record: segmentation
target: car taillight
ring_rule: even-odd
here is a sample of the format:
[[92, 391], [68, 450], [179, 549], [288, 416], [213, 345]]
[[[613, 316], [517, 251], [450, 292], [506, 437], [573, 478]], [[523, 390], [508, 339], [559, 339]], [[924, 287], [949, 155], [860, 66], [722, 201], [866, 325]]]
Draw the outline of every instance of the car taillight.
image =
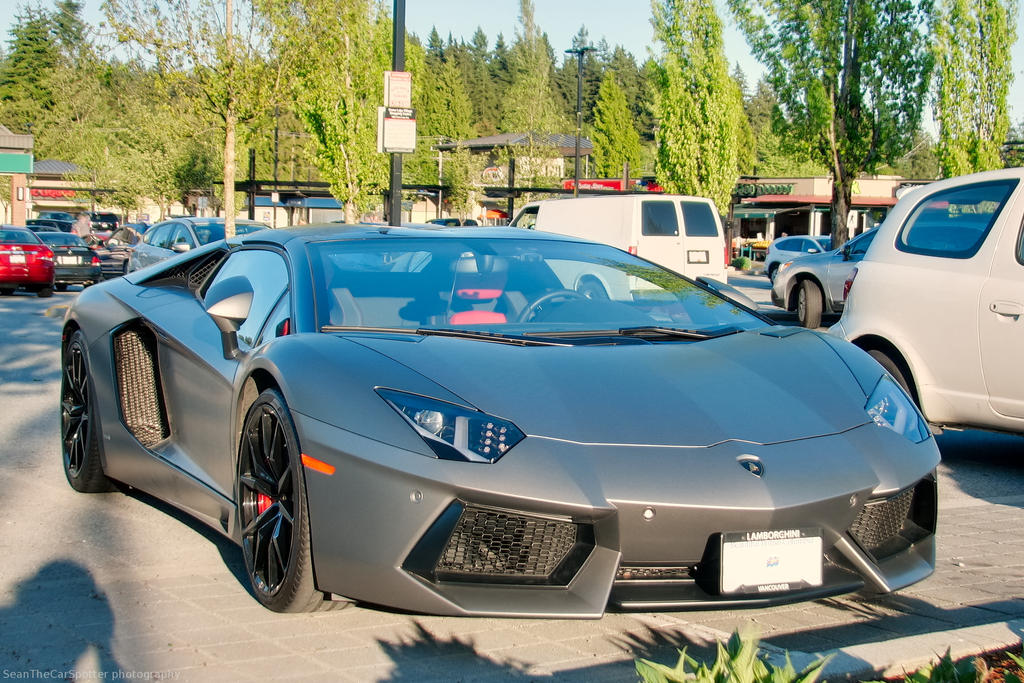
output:
[[629, 245], [627, 250], [629, 254], [633, 255], [637, 255], [637, 246], [635, 245]]
[[100, 266], [101, 262], [97, 255], [93, 255], [91, 262], [92, 267], [93, 266]]
[[850, 291], [853, 285], [856, 276], [858, 271], [856, 267], [852, 269], [852, 270], [845, 282], [843, 292], [843, 300], [845, 301], [848, 297]]
[[30, 254], [36, 257], [36, 259], [44, 261], [54, 261], [54, 253], [50, 248], [44, 245], [29, 245], [22, 248], [23, 252]]

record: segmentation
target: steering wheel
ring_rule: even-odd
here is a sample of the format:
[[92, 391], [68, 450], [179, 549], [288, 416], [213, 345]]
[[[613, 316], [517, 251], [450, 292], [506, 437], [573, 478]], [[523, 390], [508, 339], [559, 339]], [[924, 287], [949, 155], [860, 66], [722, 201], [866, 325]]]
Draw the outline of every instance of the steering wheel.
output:
[[558, 299], [569, 300], [577, 300], [588, 301], [587, 297], [573, 290], [567, 289], [559, 289], [545, 293], [526, 305], [518, 317], [518, 321], [523, 323], [528, 322], [540, 311], [544, 304]]

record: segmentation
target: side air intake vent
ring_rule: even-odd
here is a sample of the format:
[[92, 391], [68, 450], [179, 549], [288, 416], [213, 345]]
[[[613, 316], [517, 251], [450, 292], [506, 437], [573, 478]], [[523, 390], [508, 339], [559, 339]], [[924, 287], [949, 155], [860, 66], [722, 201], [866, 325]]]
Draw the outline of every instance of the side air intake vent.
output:
[[122, 419], [126, 427], [140, 443], [147, 447], [151, 447], [169, 436], [169, 426], [159, 379], [155, 337], [149, 329], [139, 326], [124, 329], [113, 336], [115, 368]]

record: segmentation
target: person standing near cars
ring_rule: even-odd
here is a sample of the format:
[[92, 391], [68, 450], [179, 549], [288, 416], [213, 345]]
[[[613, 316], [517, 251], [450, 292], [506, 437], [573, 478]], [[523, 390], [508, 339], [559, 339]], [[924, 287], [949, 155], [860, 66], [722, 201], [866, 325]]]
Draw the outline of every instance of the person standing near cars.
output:
[[90, 216], [86, 213], [79, 213], [72, 228], [73, 233], [84, 239], [91, 235], [92, 230]]

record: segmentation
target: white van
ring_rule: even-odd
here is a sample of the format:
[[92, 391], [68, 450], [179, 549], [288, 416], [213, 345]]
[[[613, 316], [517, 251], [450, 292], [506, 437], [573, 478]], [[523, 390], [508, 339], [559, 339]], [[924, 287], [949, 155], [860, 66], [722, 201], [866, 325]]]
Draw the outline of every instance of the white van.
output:
[[726, 282], [725, 240], [717, 208], [710, 199], [690, 196], [658, 194], [595, 196], [546, 200], [525, 204], [510, 225], [583, 238], [612, 245], [692, 278], [705, 277]]

